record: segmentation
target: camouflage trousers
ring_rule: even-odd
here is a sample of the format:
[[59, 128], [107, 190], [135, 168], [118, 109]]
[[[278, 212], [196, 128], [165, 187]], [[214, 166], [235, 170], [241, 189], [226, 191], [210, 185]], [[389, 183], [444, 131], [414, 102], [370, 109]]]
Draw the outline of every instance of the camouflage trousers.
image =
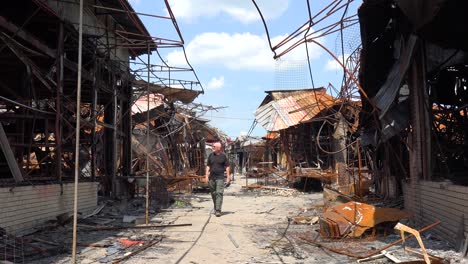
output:
[[209, 182], [209, 186], [214, 206], [215, 211], [221, 211], [223, 201], [224, 185], [224, 179], [210, 179]]

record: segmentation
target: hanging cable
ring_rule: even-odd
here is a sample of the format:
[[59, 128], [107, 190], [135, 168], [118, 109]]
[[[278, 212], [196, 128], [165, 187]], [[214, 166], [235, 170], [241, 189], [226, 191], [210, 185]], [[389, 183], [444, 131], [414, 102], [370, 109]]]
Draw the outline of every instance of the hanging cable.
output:
[[356, 143], [357, 140], [354, 141], [349, 144], [343, 148], [339, 150], [331, 152], [324, 149], [322, 147], [320, 144], [320, 135], [323, 128], [326, 123], [330, 123], [328, 121], [324, 121], [326, 122], [323, 122], [318, 132], [316, 137], [317, 145], [321, 151], [322, 151], [327, 154], [337, 154], [344, 151], [351, 146]]

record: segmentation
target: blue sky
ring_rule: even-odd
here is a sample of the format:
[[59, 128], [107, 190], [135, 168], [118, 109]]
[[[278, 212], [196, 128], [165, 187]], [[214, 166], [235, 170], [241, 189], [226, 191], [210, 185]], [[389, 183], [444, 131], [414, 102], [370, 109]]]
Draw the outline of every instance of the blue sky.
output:
[[[228, 107], [217, 111], [208, 112], [204, 117], [211, 120], [210, 124], [219, 128], [233, 138], [248, 131], [254, 119], [253, 113], [264, 98], [266, 90], [311, 88], [311, 84], [307, 66], [305, 46], [301, 45], [288, 54], [279, 61], [275, 61], [269, 47], [263, 25], [253, 3], [249, 0], [170, 0], [169, 2], [183, 36], [188, 58], [205, 89], [205, 94], [199, 96], [195, 102], [216, 106]], [[306, 0], [256, 0], [266, 18], [271, 38], [277, 43], [308, 20], [307, 5]], [[342, 71], [327, 53], [316, 45], [309, 43], [309, 52], [315, 87], [323, 86], [327, 87], [330, 82], [336, 87], [340, 87]], [[152, 36], [177, 39], [177, 34], [169, 20], [140, 16]], [[136, 11], [158, 15], [167, 15], [167, 10], [162, 0], [129, 0]], [[162, 49], [160, 52], [165, 61], [174, 66], [186, 66], [180, 49]], [[337, 34], [322, 37], [319, 41], [335, 53], [340, 54], [339, 38]], [[345, 37], [345, 42], [349, 41], [351, 46], [359, 37], [358, 26], [354, 26]], [[313, 15], [331, 1], [310, 1]], [[317, 26], [321, 27], [338, 20], [342, 11]], [[265, 135], [266, 131], [258, 124], [252, 135], [259, 136]], [[361, 1], [355, 1], [348, 10], [348, 14], [354, 14]], [[172, 77], [194, 80], [193, 76], [181, 74], [177, 77], [173, 72]], [[151, 58], [153, 64], [159, 63], [158, 57], [154, 54]]]

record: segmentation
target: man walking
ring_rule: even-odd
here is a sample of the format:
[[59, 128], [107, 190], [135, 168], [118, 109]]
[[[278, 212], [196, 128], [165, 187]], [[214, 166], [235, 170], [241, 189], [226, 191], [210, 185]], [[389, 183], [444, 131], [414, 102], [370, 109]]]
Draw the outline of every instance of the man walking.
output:
[[229, 162], [227, 157], [221, 150], [221, 143], [217, 142], [213, 144], [213, 152], [209, 155], [207, 163], [205, 179], [209, 184], [209, 186], [212, 198], [214, 204], [215, 214], [217, 217], [221, 216], [221, 209], [223, 200], [224, 184], [224, 173], [226, 170], [226, 184], [230, 184], [230, 175]]

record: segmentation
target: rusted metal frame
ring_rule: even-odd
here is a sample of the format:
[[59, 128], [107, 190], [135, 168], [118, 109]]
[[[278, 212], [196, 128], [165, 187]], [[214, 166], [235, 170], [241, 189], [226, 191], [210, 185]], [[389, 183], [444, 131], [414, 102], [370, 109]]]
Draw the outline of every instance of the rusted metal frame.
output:
[[[35, 117], [29, 114], [25, 115], [27, 114], [8, 113], [3, 113], [5, 114], [0, 114], [0, 120], [6, 120], [25, 119], [32, 119]], [[44, 115], [40, 113], [36, 113], [36, 118], [39, 119], [43, 119], [50, 120], [55, 119], [55, 117]], [[0, 100], [2, 99], [0, 96]], [[51, 115], [53, 115], [52, 113]]]
[[[41, 8], [39, 7], [24, 21], [20, 28], [15, 25], [10, 23], [2, 16], [0, 16], [0, 25], [2, 26], [13, 33], [14, 34], [10, 37], [13, 39], [17, 34], [21, 34], [23, 29], [31, 20], [40, 10]], [[5, 46], [1, 46], [0, 49], [0, 53], [5, 47]]]
[[137, 12], [127, 11], [120, 9], [108, 7], [96, 5], [92, 5], [92, 7], [99, 9], [108, 10], [123, 13], [130, 13], [139, 15], [152, 17], [157, 18], [167, 19], [171, 19], [171, 17], [170, 17], [155, 15], [144, 13]]
[[164, 0], [165, 4], [172, 21], [175, 28], [177, 32], [182, 43], [183, 44], [184, 44], [184, 40], [180, 30], [178, 26], [177, 22], [171, 8], [169, 3], [168, 0]]
[[[0, 16], [0, 25], [9, 31], [13, 33], [17, 32], [16, 35], [28, 43], [41, 52], [47, 55], [52, 58], [57, 59], [57, 51], [50, 48], [28, 32], [7, 21], [3, 16]], [[76, 72], [77, 70], [77, 64], [65, 58], [63, 59], [64, 66]], [[92, 80], [89, 73], [83, 71], [84, 77], [88, 80]]]
[[[147, 82], [146, 86], [147, 92], [147, 121], [146, 126], [147, 124], [146, 139], [146, 147], [148, 151], [149, 152], [151, 149], [149, 144], [150, 134], [150, 117], [149, 113], [150, 107], [150, 66], [150, 58], [151, 52], [149, 44], [148, 43], [147, 50], [147, 65], [148, 69], [147, 78]], [[146, 162], [145, 166], [146, 170], [146, 187], [145, 187], [146, 195], [145, 218], [145, 222], [147, 226], [149, 223], [149, 190], [150, 186], [149, 181], [149, 162], [150, 156], [148, 152], [147, 154], [146, 152]]]
[[[104, 127], [104, 142], [105, 174], [105, 191], [107, 195], [112, 195], [112, 197], [115, 197], [114, 188], [112, 179], [115, 172], [115, 165], [113, 156], [116, 154], [113, 148], [113, 135], [115, 130], [110, 128]], [[113, 96], [110, 96], [104, 109], [104, 123], [108, 124], [112, 123], [114, 113], [113, 104]]]
[[3, 127], [2, 123], [0, 121], [0, 145], [12, 173], [13, 177], [16, 183], [21, 182], [25, 179], [24, 178], [17, 162], [14, 156], [14, 154], [10, 146], [10, 144]]
[[[277, 49], [289, 42], [291, 40], [301, 35], [309, 29], [305, 28], [303, 28], [307, 25], [311, 26], [317, 24], [311, 21], [314, 19], [326, 10], [335, 3], [343, 0], [334, 0], [324, 8], [317, 13], [316, 12], [315, 16], [310, 19], [300, 27], [283, 40], [273, 47], [270, 44], [270, 47], [274, 53], [276, 49]], [[265, 24], [265, 21], [261, 12], [259, 8], [257, 8], [258, 11], [261, 16]], [[256, 5], [255, 1], [253, 0], [254, 4]], [[266, 23], [265, 26], [266, 28]]]
[[49, 83], [43, 78], [38, 66], [19, 50], [17, 49], [9, 42], [10, 40], [5, 38], [3, 35], [0, 35], [0, 38], [10, 49], [25, 65], [31, 68], [31, 71], [42, 84], [48, 89], [52, 92], [53, 92], [53, 90]]
[[[360, 68], [360, 60], [359, 56], [361, 48], [360, 47], [360, 46], [354, 50], [349, 56], [346, 61], [346, 68], [348, 69], [352, 69], [352, 74], [355, 75], [357, 74]], [[348, 97], [348, 100], [352, 100], [353, 92], [355, 86], [353, 86], [354, 82], [349, 78], [348, 79], [345, 75], [345, 83], [343, 87], [339, 93], [339, 97], [343, 98], [344, 97]], [[348, 96], [346, 95], [346, 91], [348, 92]]]
[[[36, 111], [36, 112], [45, 114], [50, 115], [55, 115], [55, 113], [51, 112], [45, 111], [31, 107], [27, 105], [23, 104], [11, 99], [1, 96], [0, 95], [0, 100], [4, 100], [5, 101], [23, 108], [26, 108], [30, 110]], [[19, 118], [28, 118], [24, 116], [22, 117]], [[2, 116], [1, 114], [0, 117]]]
[[365, 99], [367, 99], [374, 109], [375, 110], [377, 111], [378, 109], [373, 102], [372, 102], [367, 94], [353, 74], [349, 71], [333, 53], [322, 44], [314, 40], [310, 40], [310, 42], [312, 42], [316, 44], [326, 51], [331, 56], [340, 64], [340, 66], [344, 68], [345, 72], [349, 75], [350, 79], [354, 82], [359, 89]]
[[154, 72], [189, 72], [194, 70], [186, 69], [176, 69], [170, 70], [172, 69], [162, 70], [163, 69], [159, 70], [153, 70], [155, 69], [151, 70]]
[[122, 158], [123, 162], [122, 171], [122, 175], [127, 176], [131, 174], [132, 146], [131, 142], [132, 132], [132, 117], [130, 113], [131, 109], [131, 104], [132, 88], [130, 82], [124, 86], [124, 97], [128, 97], [124, 100], [121, 100], [121, 121], [122, 131], [124, 135], [123, 138], [123, 153]]
[[[337, 8], [338, 4], [343, 0], [335, 0], [335, 1], [331, 3], [326, 7], [320, 11], [306, 23], [301, 27], [303, 27], [308, 24], [310, 24], [308, 28], [303, 28], [301, 31], [297, 32], [300, 28], [294, 32], [296, 32], [296, 34], [295, 35], [291, 35], [281, 42], [274, 47], [271, 49], [275, 51], [279, 48], [300, 35], [307, 31], [308, 33], [309, 28], [313, 26], [316, 25], [336, 12], [346, 6], [351, 2], [354, 0], [348, 1], [344, 4], [338, 7]], [[324, 16], [317, 21], [314, 22], [312, 21], [331, 6], [333, 5], [334, 4], [336, 5]], [[335, 25], [341, 23], [341, 21], [333, 24], [331, 26]], [[278, 58], [285, 54], [280, 55], [274, 57]], [[299, 45], [293, 45], [292, 46], [296, 47]], [[331, 27], [329, 26], [328, 26], [324, 28], [326, 28]], [[315, 34], [315, 30], [314, 32], [311, 34]]]
[[[433, 116], [434, 120], [432, 120], [432, 130], [435, 136], [433, 137], [435, 142], [434, 143], [438, 149], [437, 151], [442, 155], [447, 156], [447, 152], [446, 148], [444, 148], [440, 142], [439, 137], [442, 137], [442, 140], [446, 141], [446, 138], [453, 138], [453, 135], [448, 132], [453, 130], [451, 129], [446, 129], [455, 121], [450, 119], [454, 118], [452, 113], [461, 111], [460, 108], [464, 108], [468, 106], [466, 105], [454, 110], [449, 107], [444, 106], [438, 103], [436, 108], [440, 110], [434, 110], [430, 109], [429, 111], [433, 114], [430, 115]], [[444, 168], [441, 166], [438, 168], [442, 170], [445, 169], [447, 173], [451, 173], [451, 168], [448, 167], [447, 163], [443, 163]], [[442, 125], [446, 128], [444, 132], [441, 127]], [[468, 116], [465, 111], [464, 116]], [[429, 103], [434, 104], [435, 102]]]
[[14, 34], [19, 37], [31, 44], [32, 46], [51, 57], [55, 58], [56, 52], [48, 47], [48, 46], [37, 39], [30, 34], [25, 30], [10, 22], [4, 17], [0, 15], [0, 26]]
[[[177, 81], [181, 81], [185, 83], [178, 82], [184, 87], [185, 90], [184, 84], [190, 84], [190, 85], [192, 89], [192, 85], [200, 85], [200, 86], [202, 89], [202, 93], [204, 92], [203, 87], [200, 82], [196, 73], [193, 69], [188, 60], [186, 56], [186, 59], [186, 61], [189, 66], [191, 67], [191, 71], [192, 71], [197, 80], [197, 82], [193, 81], [175, 80]], [[148, 67], [148, 69], [154, 77], [155, 78], [162, 84], [168, 86], [164, 81], [163, 79], [168, 80], [167, 78], [163, 78], [158, 76]], [[142, 62], [142, 65], [146, 65], [147, 63], [143, 61], [140, 57], [138, 57], [136, 58]], [[184, 52], [185, 57], [186, 55], [185, 50], [182, 45], [182, 47]], [[163, 60], [162, 60], [163, 62], [165, 61]], [[140, 78], [143, 80], [141, 77]], [[169, 85], [170, 87], [170, 82]]]
[[112, 89], [113, 91], [111, 100], [113, 101], [111, 105], [112, 109], [111, 124], [114, 128], [112, 129], [111, 136], [111, 140], [112, 148], [113, 152], [111, 156], [111, 164], [112, 168], [111, 171], [112, 185], [113, 197], [115, 198], [120, 195], [119, 185], [117, 181], [117, 176], [118, 170], [117, 165], [118, 155], [121, 154], [117, 147], [117, 132], [118, 128], [117, 124], [118, 104], [118, 90], [115, 84], [115, 77], [117, 77], [113, 74], [111, 75]]
[[[148, 71], [148, 73], [150, 73], [156, 78], [163, 84], [165, 83], [152, 71], [150, 69], [147, 63], [149, 63], [144, 61], [143, 60], [143, 59], [139, 57], [137, 57], [138, 61], [139, 59], [143, 65], [147, 65]], [[142, 76], [139, 76], [141, 80], [145, 81], [144, 80]], [[149, 77], [147, 80], [149, 81]]]
[[[151, 68], [156, 67], [160, 67], [161, 69], [166, 68], [171, 69], [173, 71], [179, 70], [182, 71], [193, 71], [193, 69], [189, 68], [180, 67], [174, 66], [164, 65], [154, 64], [150, 64]], [[145, 64], [144, 64], [136, 62], [132, 62], [132, 64], [139, 65], [147, 65]], [[135, 71], [144, 70], [142, 69], [147, 69], [147, 67], [142, 68], [134, 70]], [[154, 69], [151, 71], [155, 71]]]
[[0, 81], [0, 88], [4, 91], [8, 92], [11, 95], [18, 97], [20, 97], [18, 93], [18, 92], [11, 88], [7, 85], [1, 80]]
[[[54, 144], [50, 144], [47, 146], [51, 147], [58, 148], [63, 148], [64, 143], [63, 142], [67, 142], [69, 140], [74, 136], [75, 136], [75, 131], [74, 131], [68, 135], [63, 141], [61, 145]], [[47, 156], [37, 162], [40, 164], [46, 160], [49, 156]], [[44, 147], [46, 146], [42, 143], [38, 143], [34, 145], [40, 147]], [[81, 130], [87, 124], [83, 123], [79, 125]], [[25, 172], [25, 176], [29, 176], [30, 173], [34, 171], [30, 171], [26, 173]], [[27, 147], [29, 145], [22, 145]], [[70, 127], [74, 127], [71, 125], [70, 123]], [[63, 117], [62, 118], [64, 121]]]
[[139, 31], [143, 34], [148, 34], [144, 28], [142, 28], [141, 24], [138, 18], [130, 9], [128, 5], [128, 2], [124, 0], [118, 0], [126, 13], [127, 13], [128, 18], [132, 21]]
[[41, 0], [31, 0], [42, 9], [53, 16], [57, 18], [59, 18], [58, 14], [52, 9], [51, 9], [45, 1]]
[[93, 123], [91, 133], [92, 140], [91, 153], [91, 180], [94, 181], [96, 180], [97, 160], [97, 138], [96, 129], [98, 125], [97, 122], [98, 116], [98, 95], [101, 79], [101, 72], [100, 65], [97, 61], [97, 58], [95, 54], [94, 63], [94, 75], [92, 89], [92, 99], [91, 110], [92, 108], [91, 118]]
[[[332, 31], [333, 27], [334, 27], [340, 24], [339, 23], [338, 21], [337, 23], [330, 25], [319, 30], [313, 32], [308, 35], [309, 36], [306, 40], [302, 38], [296, 41], [296, 42], [286, 49], [279, 54], [274, 56], [275, 59], [279, 58], [288, 53], [300, 45], [306, 42], [310, 42], [315, 39], [334, 33], [341, 30], [342, 29], [336, 29]], [[320, 35], [312, 37], [310, 37], [312, 35], [325, 29], [329, 29]], [[348, 25], [343, 28], [346, 28], [352, 26], [358, 23], [359, 22], [355, 22], [355, 23]]]
[[[374, 251], [360, 258], [366, 258], [376, 254], [391, 247], [400, 243], [404, 241], [404, 239], [400, 239], [392, 243]], [[420, 229], [417, 231], [420, 233], [424, 232], [440, 224], [442, 222], [438, 220], [438, 221], [435, 222]], [[410, 238], [414, 236], [415, 235], [411, 234], [407, 236], [406, 239]]]
[[[336, 253], [344, 255], [355, 258], [361, 259], [368, 258], [383, 251], [404, 241], [404, 239], [400, 239], [380, 248], [373, 251], [365, 255], [359, 255], [351, 253], [336, 249], [336, 248], [329, 247], [310, 239], [303, 237], [298, 237], [301, 239], [309, 243]], [[420, 229], [417, 231], [420, 233], [424, 232], [440, 224], [441, 222], [442, 221], [437, 221]], [[411, 234], [406, 237], [406, 239], [410, 238], [415, 235]]]
[[[157, 48], [156, 51], [156, 52], [161, 61], [168, 67], [169, 66], [162, 57], [159, 52]], [[169, 67], [168, 74], [169, 79], [169, 83], [170, 85], [171, 76], [171, 72]]]
[[[344, 21], [346, 22], [350, 22], [350, 24], [345, 25], [344, 24], [342, 28], [334, 29], [339, 25], [340, 25], [342, 21], [337, 22], [335, 23], [319, 29], [306, 35], [306, 37], [310, 37], [310, 39], [316, 39], [339, 31], [355, 25], [359, 23], [359, 19], [353, 19], [349, 21]], [[347, 18], [351, 19], [353, 17], [357, 17], [357, 15], [354, 15]], [[319, 35], [316, 33], [323, 31], [325, 31]]]
[[317, 246], [321, 248], [323, 248], [332, 252], [344, 255], [355, 258], [359, 259], [364, 258], [363, 256], [347, 252], [331, 247], [325, 245], [317, 242], [313, 240], [303, 237], [299, 237], [300, 239], [305, 241], [309, 243]]
[[[26, 171], [29, 171], [30, 167], [30, 158], [32, 150], [32, 145], [34, 132], [35, 126], [37, 119], [37, 113], [34, 112], [33, 115], [33, 121], [32, 123], [31, 134], [28, 149], [27, 155], [26, 166]], [[45, 144], [48, 145], [49, 143], [49, 139], [48, 141], [49, 136], [48, 129], [48, 120], [42, 120], [44, 121], [45, 139]], [[50, 153], [50, 151], [49, 147], [46, 147], [46, 152], [49, 153]], [[49, 173], [49, 167], [47, 170], [48, 170]]]
[[[20, 147], [22, 147], [27, 148], [31, 146], [32, 147], [56, 147], [56, 144], [52, 143], [38, 143], [32, 142], [34, 143], [10, 143], [11, 146]], [[30, 174], [26, 173], [25, 176]]]
[[[27, 67], [31, 69], [31, 71], [34, 75], [47, 89], [53, 93], [54, 93], [54, 89], [52, 87], [47, 81], [48, 80], [54, 84], [52, 85], [58, 85], [49, 77], [45, 77], [48, 79], [47, 80], [43, 78], [42, 73], [37, 65], [19, 50], [17, 50], [14, 46], [9, 43], [9, 39], [5, 39], [1, 34], [0, 37], [13, 52]], [[62, 116], [59, 117], [64, 120]]]
[[132, 40], [128, 38], [127, 37], [122, 35], [119, 30], [114, 30], [114, 32], [116, 35], [116, 41], [119, 36], [121, 38], [128, 42], [132, 42]]
[[[199, 84], [199, 82], [187, 80], [179, 79], [173, 79], [161, 77], [158, 77], [158, 79], [172, 81], [172, 83], [177, 82], [179, 82], [180, 84], [184, 83], [182, 84]], [[171, 83], [170, 81], [169, 83]]]
[[358, 160], [358, 167], [359, 185], [359, 197], [363, 197], [363, 194], [362, 173], [361, 174], [362, 168], [361, 154], [360, 145], [360, 139], [356, 141], [357, 154]]
[[339, 5], [341, 1], [335, 5], [335, 6], [331, 8], [331, 10], [327, 12], [327, 14], [328, 16], [335, 13], [336, 12], [340, 10], [344, 7], [348, 7], [350, 3], [354, 1], [355, 0], [347, 0], [343, 5], [339, 6]]
[[[122, 34], [125, 34], [135, 36], [143, 37], [148, 39], [149, 40], [161, 40], [169, 42], [167, 43], [173, 42], [173, 44], [178, 44], [182, 46], [184, 43], [180, 41], [176, 40], [169, 39], [165, 38], [150, 36], [142, 34], [131, 32], [120, 30], [115, 30], [116, 34], [117, 32], [119, 36], [124, 37]], [[153, 42], [148, 45], [152, 46]], [[140, 40], [138, 41], [142, 41], [144, 40]]]
[[261, 18], [262, 22], [264, 26], [267, 37], [268, 43], [270, 48], [274, 54], [274, 57], [276, 57], [276, 52], [272, 45], [270, 36], [268, 28], [264, 17], [260, 9], [255, 1], [256, 0], [252, 0], [252, 2], [257, 10]]
[[[134, 44], [123, 43], [119, 44], [109, 45], [109, 48], [113, 49], [118, 48], [125, 48], [133, 50], [143, 50], [146, 48], [144, 44]], [[182, 47], [178, 44], [174, 44], [162, 43], [156, 46], [159, 48], [175, 48]]]

